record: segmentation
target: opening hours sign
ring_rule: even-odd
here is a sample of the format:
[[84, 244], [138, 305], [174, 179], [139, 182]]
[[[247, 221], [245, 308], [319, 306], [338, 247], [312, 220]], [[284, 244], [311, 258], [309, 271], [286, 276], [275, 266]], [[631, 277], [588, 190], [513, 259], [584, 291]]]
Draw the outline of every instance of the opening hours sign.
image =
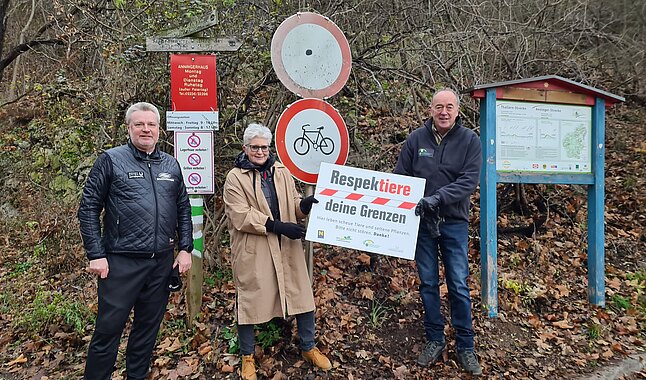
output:
[[216, 57], [212, 55], [171, 55], [170, 62], [171, 90], [171, 99], [172, 103], [171, 110], [166, 114], [167, 122], [167, 129], [172, 131], [197, 130], [211, 131], [218, 130], [218, 119], [216, 73]]

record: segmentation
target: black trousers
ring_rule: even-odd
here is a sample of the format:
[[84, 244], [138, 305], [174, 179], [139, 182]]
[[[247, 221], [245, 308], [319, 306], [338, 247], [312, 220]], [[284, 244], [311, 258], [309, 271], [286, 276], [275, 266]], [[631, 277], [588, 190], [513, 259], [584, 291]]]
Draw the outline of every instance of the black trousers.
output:
[[107, 278], [98, 280], [98, 312], [95, 329], [89, 348], [85, 369], [84, 380], [109, 380], [114, 368], [121, 336], [131, 311], [134, 307], [134, 319], [128, 341], [126, 353], [127, 380], [143, 380], [147, 376], [151, 358], [160, 324], [165, 312], [169, 297], [169, 293], [167, 285], [173, 262], [173, 255], [169, 253], [157, 258], [133, 258], [117, 255], [108, 255], [109, 273]]

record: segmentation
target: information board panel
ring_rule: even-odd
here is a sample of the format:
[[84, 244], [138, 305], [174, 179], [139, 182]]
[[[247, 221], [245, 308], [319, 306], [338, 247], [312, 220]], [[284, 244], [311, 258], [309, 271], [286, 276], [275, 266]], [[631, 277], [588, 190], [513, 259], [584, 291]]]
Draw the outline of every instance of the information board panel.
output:
[[592, 169], [591, 157], [592, 115], [591, 107], [583, 106], [497, 100], [496, 105], [496, 170], [500, 172], [526, 172], [577, 173], [590, 173]]

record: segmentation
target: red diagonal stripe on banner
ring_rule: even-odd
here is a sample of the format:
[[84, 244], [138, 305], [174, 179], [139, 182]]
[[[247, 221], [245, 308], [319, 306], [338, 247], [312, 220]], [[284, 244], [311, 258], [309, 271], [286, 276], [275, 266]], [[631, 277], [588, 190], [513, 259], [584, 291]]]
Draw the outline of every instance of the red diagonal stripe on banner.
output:
[[322, 195], [328, 196], [332, 196], [338, 192], [338, 190], [330, 189], [325, 189], [319, 193]]
[[384, 205], [390, 201], [389, 199], [385, 198], [376, 197], [371, 203], [380, 205]]
[[416, 205], [416, 203], [407, 202], [403, 202], [398, 206], [396, 207], [400, 208], [409, 209], [413, 209]]
[[355, 201], [360, 199], [364, 196], [361, 194], [356, 193], [352, 193], [348, 195], [344, 198], [351, 200], [355, 200]]

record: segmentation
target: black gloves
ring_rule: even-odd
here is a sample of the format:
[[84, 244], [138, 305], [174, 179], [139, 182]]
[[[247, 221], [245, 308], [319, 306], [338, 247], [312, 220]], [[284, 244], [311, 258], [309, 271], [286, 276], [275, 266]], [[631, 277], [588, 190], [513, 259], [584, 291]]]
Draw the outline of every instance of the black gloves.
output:
[[420, 216], [423, 220], [425, 213], [437, 211], [440, 203], [440, 195], [436, 193], [432, 195], [419, 200], [415, 209], [415, 215]]
[[179, 265], [178, 265], [172, 269], [168, 281], [168, 290], [172, 292], [176, 292], [180, 290], [182, 286], [182, 283], [179, 272]]
[[313, 194], [302, 199], [300, 203], [300, 208], [302, 212], [306, 215], [307, 215], [311, 212], [312, 206], [315, 203], [319, 203], [319, 202], [314, 196]]
[[439, 213], [439, 209], [435, 209], [434, 211], [428, 212], [425, 213], [425, 217], [421, 221], [426, 224], [426, 226], [429, 232], [430, 237], [434, 239], [440, 236], [441, 234], [439, 229], [440, 219]]
[[436, 194], [420, 199], [415, 209], [415, 215], [420, 216], [422, 224], [425, 222], [431, 238], [436, 238], [441, 235], [439, 228], [440, 221], [439, 210], [440, 198], [439, 194], [435, 193]]
[[278, 235], [284, 235], [292, 240], [304, 238], [306, 230], [304, 226], [299, 224], [288, 222], [275, 221], [268, 218], [265, 224], [266, 229]]

